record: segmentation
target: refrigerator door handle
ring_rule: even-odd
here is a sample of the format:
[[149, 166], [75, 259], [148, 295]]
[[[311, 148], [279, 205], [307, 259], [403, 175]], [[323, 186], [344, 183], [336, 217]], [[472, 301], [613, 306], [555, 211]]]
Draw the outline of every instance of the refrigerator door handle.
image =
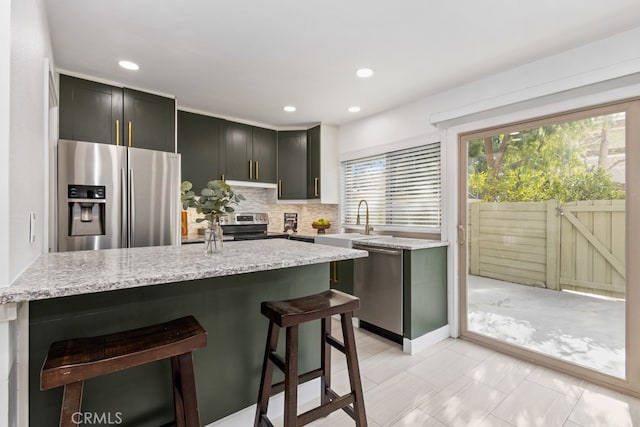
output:
[[135, 247], [135, 238], [134, 240], [135, 232], [134, 226], [135, 222], [135, 191], [133, 171], [130, 168], [129, 173], [129, 243], [128, 247]]
[[126, 173], [124, 167], [121, 170], [121, 209], [121, 242], [119, 247], [123, 248], [128, 246], [127, 230], [128, 220], [127, 216], [128, 208], [128, 201], [126, 197], [127, 193], [127, 184]]

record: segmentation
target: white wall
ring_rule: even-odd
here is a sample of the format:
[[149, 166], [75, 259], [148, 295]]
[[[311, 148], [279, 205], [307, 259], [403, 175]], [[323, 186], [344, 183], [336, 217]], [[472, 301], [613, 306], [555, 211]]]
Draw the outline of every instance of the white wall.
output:
[[[52, 51], [43, 0], [0, 1], [0, 286], [7, 286], [25, 270], [43, 251], [43, 243], [45, 216], [45, 200], [43, 194], [48, 182], [45, 164], [48, 144], [45, 127], [45, 114], [48, 96], [44, 82], [45, 57], [52, 59]], [[15, 306], [3, 306], [0, 310], [0, 426], [26, 425], [25, 419], [20, 418], [17, 399], [19, 368], [16, 364], [17, 337], [27, 326], [22, 322], [15, 321]], [[29, 212], [35, 212], [37, 220], [36, 243], [29, 243]]]
[[0, 287], [9, 286], [9, 275], [9, 154], [10, 100], [10, 68], [11, 34], [10, 18], [11, 14], [10, 2], [2, 1], [0, 5]]
[[[10, 88], [10, 63], [11, 29], [10, 23], [11, 9], [11, 3], [3, 0], [0, 4], [0, 287], [9, 286], [9, 280], [9, 158]], [[9, 331], [8, 322], [4, 322], [0, 317], [0, 425], [6, 425], [8, 420], [9, 395], [8, 390], [9, 371], [11, 364], [11, 359], [9, 351]]]
[[[44, 6], [41, 0], [21, 0], [12, 2], [11, 21], [11, 98], [10, 153], [10, 224], [9, 235], [11, 246], [9, 270], [11, 282], [19, 276], [43, 250], [44, 216], [45, 208], [43, 192], [47, 181], [44, 161], [48, 143], [45, 139], [45, 107], [48, 103], [43, 79], [45, 63], [45, 58], [52, 58], [52, 52]], [[35, 212], [37, 221], [36, 243], [29, 243], [29, 212]]]
[[612, 101], [640, 95], [640, 27], [627, 32], [521, 66], [415, 102], [342, 126], [339, 132], [339, 145], [340, 161], [436, 141], [442, 141], [443, 173], [443, 212], [442, 239], [451, 241], [448, 254], [449, 325], [453, 336], [458, 335], [457, 218], [458, 175], [458, 137], [459, 133]]

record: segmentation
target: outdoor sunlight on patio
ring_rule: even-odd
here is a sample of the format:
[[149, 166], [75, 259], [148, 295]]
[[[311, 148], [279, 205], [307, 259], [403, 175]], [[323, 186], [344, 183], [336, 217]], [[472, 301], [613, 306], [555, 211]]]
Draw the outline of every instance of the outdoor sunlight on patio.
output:
[[624, 301], [618, 299], [597, 297], [521, 285], [477, 276], [468, 275], [468, 330], [475, 332], [573, 363], [588, 367], [610, 375], [625, 378], [625, 342]]

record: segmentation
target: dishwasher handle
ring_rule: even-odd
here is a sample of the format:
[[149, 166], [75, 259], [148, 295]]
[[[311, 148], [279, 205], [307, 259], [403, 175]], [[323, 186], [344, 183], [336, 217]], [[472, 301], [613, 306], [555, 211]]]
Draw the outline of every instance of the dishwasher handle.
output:
[[369, 246], [359, 245], [353, 245], [352, 248], [354, 249], [358, 249], [367, 251], [373, 253], [396, 256], [402, 255], [402, 251], [400, 250], [394, 250], [386, 249], [374, 248]]

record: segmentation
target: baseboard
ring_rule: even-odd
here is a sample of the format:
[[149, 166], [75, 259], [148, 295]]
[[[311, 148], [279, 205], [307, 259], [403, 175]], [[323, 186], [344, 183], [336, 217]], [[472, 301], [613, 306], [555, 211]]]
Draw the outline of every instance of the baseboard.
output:
[[403, 352], [409, 354], [415, 354], [439, 342], [449, 338], [450, 334], [449, 324], [412, 340], [405, 338], [403, 340]]
[[[254, 424], [256, 408], [256, 403], [224, 418], [207, 425], [206, 427], [227, 427], [250, 426]], [[320, 385], [320, 379], [318, 378], [303, 384], [298, 387], [298, 405], [299, 409], [303, 405], [319, 397]], [[283, 416], [284, 402], [284, 393], [280, 393], [271, 397], [269, 404], [268, 416], [272, 420]]]

